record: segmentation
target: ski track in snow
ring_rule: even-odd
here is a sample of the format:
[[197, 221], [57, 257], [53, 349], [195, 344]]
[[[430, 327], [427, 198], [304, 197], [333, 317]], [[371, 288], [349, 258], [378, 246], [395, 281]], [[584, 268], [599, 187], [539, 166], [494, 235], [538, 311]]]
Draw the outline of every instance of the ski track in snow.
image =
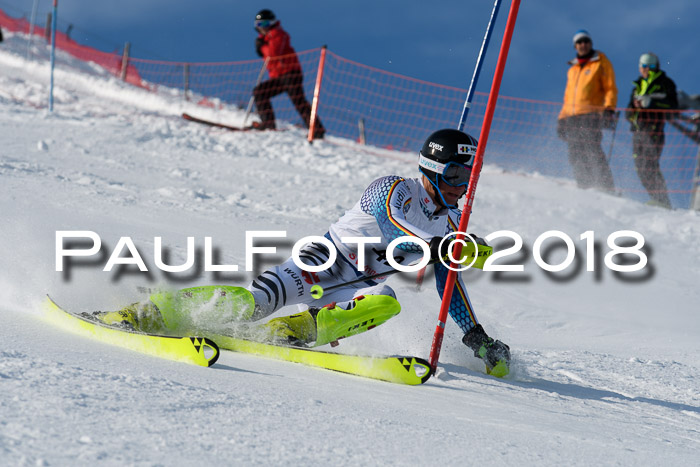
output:
[[[372, 179], [389, 174], [417, 176], [414, 155], [369, 148], [332, 137], [309, 146], [300, 128], [276, 133], [234, 133], [186, 122], [179, 117], [183, 111], [233, 124], [242, 120], [242, 111], [201, 109], [166, 90], [150, 93], [125, 85], [92, 65], [77, 62], [59, 53], [54, 115], [45, 111], [49, 67], [43, 61], [24, 59], [26, 44], [21, 36], [9, 34], [0, 51], [0, 133], [0, 179], [3, 211], [0, 330], [0, 465], [183, 465], [193, 463], [348, 465], [520, 464], [555, 465], [690, 465], [700, 459], [700, 293], [696, 284], [700, 273], [700, 216], [694, 212], [661, 210], [577, 187], [571, 182], [484, 166], [469, 231], [484, 235], [501, 229], [520, 233], [530, 253], [513, 258], [525, 263], [525, 272], [501, 276], [473, 271], [464, 274], [476, 312], [489, 334], [510, 344], [515, 359], [512, 374], [502, 381], [483, 374], [483, 364], [466, 351], [454, 322], [448, 324], [438, 375], [421, 387], [406, 387], [224, 351], [214, 368], [200, 368], [152, 358], [66, 333], [40, 320], [40, 302], [48, 292], [67, 308], [78, 310], [112, 309], [142, 298], [135, 287], [168, 284], [177, 288], [214, 282], [210, 272], [174, 278], [152, 268], [150, 274], [101, 272], [107, 258], [70, 269], [70, 275], [54, 272], [56, 230], [94, 230], [111, 249], [121, 236], [131, 236], [148, 265], [153, 265], [154, 236], [162, 236], [175, 265], [186, 260], [186, 236], [194, 236], [201, 249], [204, 236], [211, 236], [225, 264], [239, 264], [242, 272], [223, 278], [228, 284], [245, 285], [254, 273], [243, 272], [245, 230], [287, 230], [287, 242], [262, 266], [286, 259], [296, 238], [324, 233], [328, 225], [352, 206]], [[531, 250], [536, 237], [548, 230], [562, 230], [574, 240], [581, 259], [586, 250], [578, 235], [592, 229], [602, 249], [609, 234], [618, 230], [637, 230], [645, 236], [651, 261], [645, 275], [619, 277], [599, 264], [596, 274], [582, 270], [568, 277], [544, 274], [533, 262]], [[412, 275], [390, 279], [404, 307], [401, 314], [379, 328], [343, 341], [337, 351], [385, 354], [413, 354], [427, 358], [439, 306], [431, 275], [418, 293]], [[564, 259], [558, 249], [550, 261]]]

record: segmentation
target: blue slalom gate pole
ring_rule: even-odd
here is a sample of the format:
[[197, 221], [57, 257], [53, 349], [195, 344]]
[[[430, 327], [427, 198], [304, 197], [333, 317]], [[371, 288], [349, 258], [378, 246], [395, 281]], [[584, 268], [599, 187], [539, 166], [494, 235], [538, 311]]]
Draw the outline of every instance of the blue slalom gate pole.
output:
[[468, 91], [468, 92], [457, 129], [462, 132], [466, 121], [473, 97], [482, 66], [485, 53], [488, 47], [497, 15], [501, 4], [501, 0], [495, 0], [493, 9], [482, 45]]
[[53, 110], [53, 98], [54, 76], [55, 55], [56, 39], [57, 15], [57, 6], [58, 0], [53, 0], [52, 27], [52, 40], [51, 44], [50, 65], [50, 84], [49, 107], [49, 111], [52, 112]]
[[[492, 12], [487, 28], [486, 32], [471, 81], [460, 119], [457, 129], [462, 132], [468, 115], [469, 108], [470, 108], [476, 86], [483, 62], [483, 58], [487, 49], [501, 2], [501, 0], [495, 0], [494, 6]], [[424, 279], [426, 268], [424, 268], [419, 271], [416, 279], [417, 289], [420, 290]]]

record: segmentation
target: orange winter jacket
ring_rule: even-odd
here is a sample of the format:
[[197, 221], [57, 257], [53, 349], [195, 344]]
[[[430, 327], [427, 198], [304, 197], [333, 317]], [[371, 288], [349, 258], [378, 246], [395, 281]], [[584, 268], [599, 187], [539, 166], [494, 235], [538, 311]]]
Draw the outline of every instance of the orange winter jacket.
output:
[[558, 118], [562, 119], [568, 117], [596, 112], [601, 112], [606, 108], [614, 109], [617, 104], [617, 89], [612, 64], [602, 52], [596, 51], [592, 57], [583, 65], [579, 65], [576, 58], [569, 62], [571, 66], [567, 75], [567, 83], [564, 96], [564, 103]]

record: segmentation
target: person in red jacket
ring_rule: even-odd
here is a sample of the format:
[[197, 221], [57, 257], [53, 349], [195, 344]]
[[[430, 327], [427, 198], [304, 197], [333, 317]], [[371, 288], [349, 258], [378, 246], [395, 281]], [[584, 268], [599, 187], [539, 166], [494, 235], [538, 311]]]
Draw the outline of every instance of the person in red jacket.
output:
[[[271, 10], [263, 9], [255, 17], [255, 28], [259, 33], [255, 43], [257, 53], [260, 57], [269, 58], [267, 65], [268, 74], [270, 79], [262, 82], [254, 88], [253, 94], [256, 106], [261, 122], [253, 124], [253, 128], [263, 130], [276, 128], [275, 117], [270, 99], [284, 92], [288, 94], [306, 126], [310, 127], [311, 107], [305, 96], [303, 88], [303, 72], [297, 56], [290, 43], [290, 35], [282, 27]], [[315, 125], [314, 134], [315, 139], [323, 138], [325, 131], [317, 117]]]

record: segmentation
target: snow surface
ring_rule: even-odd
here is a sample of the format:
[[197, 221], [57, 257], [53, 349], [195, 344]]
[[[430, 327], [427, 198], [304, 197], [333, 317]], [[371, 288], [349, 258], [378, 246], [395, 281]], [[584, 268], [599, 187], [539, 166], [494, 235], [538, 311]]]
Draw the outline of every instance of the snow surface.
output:
[[[526, 264], [524, 273], [465, 272], [473, 304], [486, 331], [509, 344], [515, 361], [512, 375], [501, 380], [483, 374], [483, 363], [468, 354], [456, 324], [449, 321], [438, 375], [421, 387], [407, 387], [225, 351], [214, 368], [202, 368], [153, 358], [67, 333], [40, 320], [41, 300], [49, 292], [59, 304], [78, 311], [115, 308], [142, 298], [137, 286], [184, 286], [215, 283], [245, 285], [254, 275], [245, 271], [245, 230], [287, 230], [287, 238], [261, 267], [286, 259], [294, 240], [320, 233], [354, 203], [372, 179], [389, 174], [416, 176], [416, 155], [367, 148], [334, 137], [308, 145], [300, 128], [268, 134], [234, 133], [186, 122], [178, 116], [184, 111], [236, 125], [243, 119], [241, 111], [201, 109], [165, 89], [153, 94], [125, 85], [94, 67], [61, 56], [56, 74], [55, 113], [47, 113], [48, 64], [25, 60], [25, 39], [10, 33], [0, 49], [0, 188], [2, 266], [0, 273], [0, 459], [1, 465], [201, 465], [205, 464], [412, 465], [518, 464], [698, 465], [700, 457], [700, 217], [697, 212], [665, 210], [575, 187], [571, 181], [505, 171], [487, 164], [483, 170], [469, 230], [481, 234], [510, 229], [523, 237], [527, 251], [509, 260]], [[389, 279], [404, 307], [400, 315], [375, 330], [343, 341], [337, 351], [385, 354], [413, 354], [427, 358], [439, 308], [432, 278], [417, 292], [413, 275]], [[134, 270], [102, 272], [106, 257], [71, 267], [67, 275], [55, 271], [55, 231], [88, 230], [99, 233], [109, 255], [121, 236], [130, 236], [150, 267], [149, 275]], [[212, 237], [223, 264], [238, 264], [242, 272], [220, 276], [198, 271], [169, 276], [152, 266], [155, 236], [162, 236], [173, 265], [186, 260], [186, 236], [194, 236], [200, 249], [206, 236]], [[602, 264], [607, 236], [621, 229], [643, 233], [651, 260], [641, 274], [614, 274]], [[562, 230], [575, 240], [579, 267], [547, 275], [532, 260], [533, 240], [548, 230]], [[579, 234], [594, 230], [600, 258], [596, 272], [585, 271], [585, 245]], [[558, 248], [549, 261], [557, 264], [564, 256]]]

